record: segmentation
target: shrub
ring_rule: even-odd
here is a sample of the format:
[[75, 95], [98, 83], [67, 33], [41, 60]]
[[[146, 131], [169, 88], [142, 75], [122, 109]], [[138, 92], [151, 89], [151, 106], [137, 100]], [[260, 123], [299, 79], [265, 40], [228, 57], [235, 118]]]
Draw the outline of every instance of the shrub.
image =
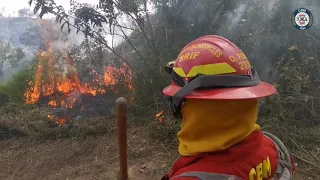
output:
[[6, 84], [2, 85], [0, 85], [0, 108], [6, 110], [14, 110], [17, 108], [24, 108], [31, 107], [24, 103], [24, 93], [28, 85], [28, 82], [33, 79], [34, 75], [34, 70], [33, 65], [30, 65], [19, 72], [12, 77]]

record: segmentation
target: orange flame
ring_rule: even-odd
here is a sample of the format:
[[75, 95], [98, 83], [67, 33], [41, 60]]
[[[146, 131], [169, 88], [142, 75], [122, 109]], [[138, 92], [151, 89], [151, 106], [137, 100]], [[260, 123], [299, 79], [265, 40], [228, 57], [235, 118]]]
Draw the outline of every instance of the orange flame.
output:
[[162, 111], [156, 114], [156, 119], [161, 122], [164, 122], [164, 114], [163, 116], [164, 111]]
[[60, 127], [61, 126], [65, 125], [67, 121], [66, 118], [57, 118], [56, 121], [56, 125], [57, 123]]
[[[66, 118], [56, 118], [55, 122], [57, 125], [62, 126], [66, 124], [67, 120]], [[52, 120], [55, 119], [53, 115], [49, 114], [48, 117], [51, 121]]]
[[[35, 104], [39, 102], [41, 97], [51, 97], [47, 105], [54, 108], [59, 107], [72, 108], [81, 101], [81, 94], [84, 94], [94, 96], [105, 94], [109, 90], [113, 90], [117, 94], [118, 92], [117, 85], [122, 84], [134, 94], [135, 90], [133, 84], [133, 79], [134, 75], [130, 70], [128, 65], [126, 64], [119, 68], [111, 66], [105, 66], [103, 74], [99, 75], [96, 71], [92, 70], [93, 79], [91, 83], [82, 83], [76, 69], [75, 60], [68, 55], [64, 58], [67, 65], [68, 72], [69, 72], [67, 76], [62, 73], [57, 71], [57, 67], [55, 62], [53, 42], [50, 37], [49, 33], [45, 32], [48, 50], [38, 53], [38, 65], [37, 67], [34, 81], [29, 81], [29, 87], [24, 95], [26, 104]], [[55, 120], [59, 124], [63, 124], [67, 122], [65, 118]], [[134, 98], [133, 95], [130, 99], [130, 103], [133, 103]]]
[[56, 108], [57, 106], [57, 101], [55, 100], [51, 100], [48, 102], [48, 106]]

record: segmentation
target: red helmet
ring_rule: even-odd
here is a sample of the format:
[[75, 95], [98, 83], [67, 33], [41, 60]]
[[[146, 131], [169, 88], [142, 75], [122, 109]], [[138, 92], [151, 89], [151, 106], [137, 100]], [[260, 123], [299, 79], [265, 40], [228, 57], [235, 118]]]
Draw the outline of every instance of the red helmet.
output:
[[191, 42], [184, 47], [175, 61], [168, 64], [165, 69], [172, 77], [172, 83], [162, 91], [165, 95], [170, 97], [174, 105], [178, 106], [184, 98], [225, 100], [232, 99], [256, 99], [272, 95], [276, 93], [276, 89], [272, 85], [265, 82], [261, 82], [257, 73], [252, 67], [245, 54], [234, 44], [225, 38], [214, 35], [207, 35], [199, 38]]

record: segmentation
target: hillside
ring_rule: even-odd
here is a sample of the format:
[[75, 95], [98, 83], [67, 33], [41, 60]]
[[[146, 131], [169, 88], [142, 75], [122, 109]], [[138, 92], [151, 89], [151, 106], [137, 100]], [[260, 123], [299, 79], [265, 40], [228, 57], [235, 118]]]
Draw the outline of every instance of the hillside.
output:
[[[38, 16], [48, 13], [54, 15], [55, 19], [27, 18], [23, 17], [11, 18], [1, 18], [3, 32], [0, 36], [9, 41], [0, 41], [0, 68], [4, 73], [3, 77], [11, 73], [5, 71], [5, 67], [11, 71], [16, 68], [0, 86], [0, 179], [114, 179], [119, 165], [116, 136], [115, 109], [115, 102], [118, 97], [125, 97], [128, 102], [128, 139], [129, 157], [136, 179], [158, 179], [168, 170], [177, 156], [177, 133], [181, 127], [181, 120], [175, 120], [172, 116], [168, 102], [164, 99], [162, 91], [172, 80], [163, 68], [167, 63], [176, 59], [183, 47], [193, 40], [205, 35], [219, 35], [227, 38], [235, 44], [244, 52], [262, 80], [270, 83], [276, 87], [278, 94], [261, 100], [258, 119], [258, 123], [263, 130], [274, 134], [282, 140], [295, 158], [297, 165], [296, 180], [317, 180], [320, 176], [320, 43], [319, 22], [316, 18], [320, 5], [318, 0], [303, 1], [306, 8], [315, 13], [313, 24], [308, 30], [300, 31], [293, 27], [290, 19], [293, 11], [300, 7], [301, 1], [224, 0], [218, 1], [207, 0], [105, 1], [96, 6], [75, 2], [71, 3], [71, 10], [67, 12], [58, 4], [37, 0], [31, 2]], [[31, 49], [28, 64], [20, 48]], [[148, 4], [153, 7], [153, 12], [149, 11]]]
[[[72, 31], [69, 36], [65, 28], [61, 31], [60, 25], [56, 23], [54, 19], [44, 19], [28, 17], [2, 17], [0, 20], [0, 34], [1, 46], [3, 47], [5, 43], [9, 43], [10, 47], [5, 51], [0, 51], [0, 84], [4, 83], [20, 70], [31, 64], [35, 54], [39, 52], [40, 49], [46, 49], [45, 32], [52, 34], [53, 38], [52, 41], [54, 44], [56, 51], [61, 51], [69, 46], [73, 44], [79, 45], [82, 41], [83, 36]], [[17, 49], [21, 49], [24, 54], [20, 59], [15, 61], [13, 65], [10, 60], [5, 57], [7, 56], [15, 56], [13, 52]]]
[[[17, 47], [22, 46], [26, 46], [31, 49], [35, 52], [39, 49], [44, 42], [43, 37], [43, 28], [44, 28], [43, 24], [45, 23], [49, 25], [52, 33], [56, 34], [55, 41], [62, 40], [65, 35], [66, 31], [62, 32], [60, 30], [60, 25], [56, 23], [54, 19], [45, 19], [26, 17], [2, 17], [0, 20], [0, 39], [3, 40], [9, 41], [13, 46]], [[78, 44], [82, 38], [82, 34], [77, 34], [73, 31], [68, 37], [68, 42]]]
[[[0, 18], [0, 39], [8, 40], [9, 41], [15, 46], [22, 46], [23, 44], [24, 43], [20, 41], [20, 37], [27, 32], [28, 29], [34, 26], [35, 20], [27, 17], [11, 17], [7, 18], [4, 17]], [[36, 44], [40, 44], [40, 39], [37, 39], [39, 40], [34, 43]], [[37, 48], [35, 47], [34, 47], [32, 48]]]

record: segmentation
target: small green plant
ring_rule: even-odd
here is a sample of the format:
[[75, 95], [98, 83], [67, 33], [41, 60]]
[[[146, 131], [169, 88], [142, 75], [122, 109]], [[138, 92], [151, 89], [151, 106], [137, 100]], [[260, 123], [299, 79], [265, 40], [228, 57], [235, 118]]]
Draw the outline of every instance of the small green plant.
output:
[[16, 74], [9, 80], [4, 85], [0, 85], [0, 105], [1, 109], [12, 110], [19, 107], [20, 108], [30, 107], [31, 106], [27, 106], [24, 102], [24, 95], [25, 91], [28, 86], [28, 82], [34, 79], [34, 73], [33, 66], [29, 66], [27, 67]]

